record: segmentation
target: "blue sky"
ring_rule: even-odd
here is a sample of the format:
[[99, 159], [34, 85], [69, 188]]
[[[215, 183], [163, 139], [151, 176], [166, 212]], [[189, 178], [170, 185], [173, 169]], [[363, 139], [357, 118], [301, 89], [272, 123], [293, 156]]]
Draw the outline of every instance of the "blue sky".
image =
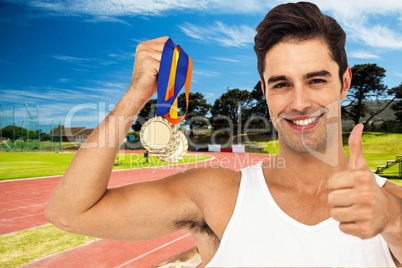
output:
[[[149, 0], [145, 1], [133, 0], [0, 0], [0, 101], [3, 111], [9, 112], [16, 106], [16, 124], [20, 126], [25, 116], [25, 103], [33, 113], [39, 104], [41, 123], [48, 124], [52, 121], [74, 126], [95, 127], [118, 101], [130, 84], [136, 46], [142, 41], [168, 35], [193, 58], [193, 77], [190, 92], [202, 92], [211, 104], [228, 88], [252, 89], [259, 79], [253, 47], [254, 29], [272, 7], [288, 1], [258, 0]], [[392, 0], [313, 0], [325, 14], [332, 16], [338, 21], [347, 33], [347, 49], [349, 64], [376, 63], [387, 70], [384, 82], [390, 88], [399, 85], [402, 81], [402, 1]]]

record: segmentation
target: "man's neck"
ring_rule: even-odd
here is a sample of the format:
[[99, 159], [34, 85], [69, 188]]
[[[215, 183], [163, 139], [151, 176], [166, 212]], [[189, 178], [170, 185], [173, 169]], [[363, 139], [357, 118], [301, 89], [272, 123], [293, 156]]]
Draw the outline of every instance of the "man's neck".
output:
[[276, 157], [284, 160], [286, 168], [278, 169], [274, 172], [281, 180], [283, 184], [291, 185], [300, 192], [307, 192], [318, 194], [327, 191], [327, 181], [334, 173], [347, 169], [349, 160], [343, 150], [342, 142], [332, 148], [328, 148], [327, 157], [318, 157], [321, 155], [314, 155], [308, 152], [303, 153], [294, 151], [282, 145], [280, 153]]

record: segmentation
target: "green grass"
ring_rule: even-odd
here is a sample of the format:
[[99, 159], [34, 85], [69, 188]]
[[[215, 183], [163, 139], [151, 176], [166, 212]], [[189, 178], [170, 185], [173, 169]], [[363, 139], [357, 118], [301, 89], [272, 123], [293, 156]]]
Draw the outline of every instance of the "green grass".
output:
[[[28, 142], [26, 141], [20, 140], [16, 140], [15, 143], [12, 141], [6, 141], [4, 140], [1, 147], [3, 151], [6, 151], [11, 149], [11, 151], [27, 151], [29, 148], [29, 151], [37, 151], [41, 150], [53, 151], [58, 150], [60, 149], [60, 142], [52, 141], [54, 142], [48, 141], [41, 141], [39, 145], [39, 140], [32, 140]], [[64, 142], [63, 142], [61, 146], [63, 146], [63, 148], [68, 147], [75, 146], [74, 143]]]
[[57, 175], [63, 174], [74, 156], [74, 154], [70, 153], [37, 152], [0, 152], [0, 180], [24, 178]]
[[251, 141], [252, 143], [253, 144], [264, 148], [265, 152], [267, 152], [267, 154], [274, 155], [278, 154], [279, 152], [279, 144], [278, 140], [271, 140], [269, 141]]
[[[402, 133], [383, 133], [369, 132], [367, 133], [363, 133], [362, 141], [363, 141], [362, 145], [364, 154], [369, 165], [372, 170], [376, 170], [378, 165], [385, 165], [387, 160], [395, 160], [397, 155], [402, 155]], [[396, 165], [386, 170], [380, 175], [389, 178], [395, 179], [399, 177], [399, 165]], [[347, 141], [344, 141], [344, 148], [345, 152], [349, 157], [349, 149], [347, 145]]]
[[31, 262], [36, 259], [63, 251], [68, 249], [73, 248], [85, 243], [95, 240], [95, 238], [77, 235], [65, 232], [58, 229], [52, 225], [46, 225], [48, 226], [39, 227], [34, 229], [23, 231], [9, 235], [0, 237], [0, 267], [16, 267]]
[[[65, 171], [73, 158], [75, 154], [73, 153], [36, 152], [0, 152], [0, 180], [16, 179], [57, 175], [62, 175]], [[146, 161], [142, 154], [129, 155], [121, 154], [120, 153], [119, 158], [123, 163], [120, 165], [115, 165], [113, 170], [136, 168], [170, 165], [172, 163], [165, 163], [160, 161], [155, 157], [151, 155], [149, 159], [149, 163], [145, 163]], [[177, 163], [187, 163], [205, 160], [210, 158], [210, 156], [189, 154]]]

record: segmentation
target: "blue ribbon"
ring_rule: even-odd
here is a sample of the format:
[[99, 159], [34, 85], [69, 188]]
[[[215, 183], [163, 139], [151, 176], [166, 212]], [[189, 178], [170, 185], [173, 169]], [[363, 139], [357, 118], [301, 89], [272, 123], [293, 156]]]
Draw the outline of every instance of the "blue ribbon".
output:
[[184, 50], [180, 48], [180, 52], [176, 70], [174, 92], [173, 96], [165, 101], [167, 88], [168, 86], [171, 69], [173, 54], [176, 47], [173, 41], [169, 38], [166, 43], [163, 50], [162, 55], [159, 71], [157, 87], [157, 108], [156, 115], [160, 116], [164, 116], [168, 114], [172, 105], [174, 101], [177, 97], [180, 91], [183, 87], [186, 80], [189, 61], [188, 56], [184, 51]]

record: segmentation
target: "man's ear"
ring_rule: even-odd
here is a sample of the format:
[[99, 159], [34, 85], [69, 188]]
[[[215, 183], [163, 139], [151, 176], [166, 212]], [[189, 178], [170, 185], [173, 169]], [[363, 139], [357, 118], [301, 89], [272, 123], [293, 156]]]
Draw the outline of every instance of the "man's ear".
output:
[[263, 96], [265, 97], [265, 91], [264, 84], [266, 83], [263, 83], [263, 80], [260, 80], [260, 83], [262, 91]]
[[343, 76], [343, 87], [341, 93], [341, 97], [343, 100], [346, 99], [348, 91], [350, 87], [352, 79], [352, 72], [350, 66], [348, 66]]

